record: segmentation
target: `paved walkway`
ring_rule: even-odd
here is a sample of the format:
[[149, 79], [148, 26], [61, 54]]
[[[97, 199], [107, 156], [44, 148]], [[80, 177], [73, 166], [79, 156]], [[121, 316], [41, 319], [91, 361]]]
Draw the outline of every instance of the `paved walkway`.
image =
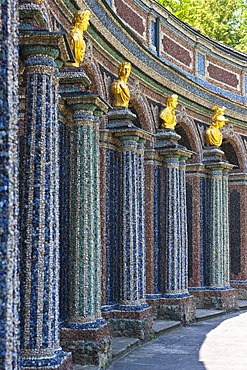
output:
[[158, 338], [134, 349], [129, 353], [116, 361], [107, 369], [112, 370], [215, 370], [247, 370], [247, 311], [240, 311], [235, 313], [213, 318], [209, 320], [201, 321], [187, 327], [180, 327], [170, 332], [164, 334]]

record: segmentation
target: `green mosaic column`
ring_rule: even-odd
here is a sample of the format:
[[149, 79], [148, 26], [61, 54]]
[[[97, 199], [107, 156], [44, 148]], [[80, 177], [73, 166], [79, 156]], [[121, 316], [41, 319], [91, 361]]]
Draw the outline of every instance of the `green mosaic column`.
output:
[[210, 188], [210, 217], [209, 236], [210, 244], [208, 249], [210, 264], [210, 269], [209, 284], [211, 288], [220, 289], [227, 289], [230, 287], [229, 276], [229, 232], [228, 209], [228, 180], [227, 173], [233, 167], [226, 163], [221, 162], [212, 164], [206, 166], [210, 175], [210, 182], [209, 180]]
[[222, 203], [224, 204], [225, 210], [223, 210], [223, 220], [222, 218], [223, 226], [224, 251], [223, 254], [224, 254], [223, 269], [223, 284], [226, 286], [230, 285], [230, 266], [229, 245], [229, 216], [228, 201], [229, 197], [228, 184], [228, 176], [229, 168], [227, 168], [223, 170], [223, 174], [222, 195]]
[[84, 111], [74, 112], [74, 134], [73, 157], [74, 162], [72, 178], [71, 221], [72, 221], [71, 236], [71, 251], [72, 255], [71, 268], [71, 293], [70, 316], [70, 322], [84, 322], [93, 321], [101, 318], [101, 296], [100, 292], [101, 280], [101, 271], [99, 266], [101, 266], [100, 243], [98, 190], [99, 182], [98, 169], [99, 165], [98, 161], [99, 157], [98, 148], [98, 125], [94, 121], [94, 116]]
[[73, 118], [73, 124], [72, 167], [70, 212], [71, 216], [71, 237], [70, 252], [68, 256], [69, 262], [69, 281], [68, 320], [62, 331], [62, 346], [71, 351], [75, 362], [83, 364], [92, 363], [102, 366], [108, 362], [111, 342], [107, 322], [101, 317], [101, 293], [102, 257], [100, 231], [99, 188], [99, 115], [108, 108], [98, 96], [85, 96], [77, 94], [76, 98], [70, 98], [66, 100], [72, 112]]

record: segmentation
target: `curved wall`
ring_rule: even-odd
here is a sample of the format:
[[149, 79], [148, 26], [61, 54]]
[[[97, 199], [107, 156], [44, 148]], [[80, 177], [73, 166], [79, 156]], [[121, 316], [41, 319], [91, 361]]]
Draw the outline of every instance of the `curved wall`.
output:
[[149, 50], [153, 51], [165, 64], [170, 65], [174, 67], [193, 81], [211, 90], [239, 101], [246, 102], [246, 68], [247, 56], [225, 45], [216, 42], [200, 34], [199, 31], [180, 21], [171, 14], [163, 7], [158, 4], [154, 1], [146, 0], [112, 0], [111, 3], [112, 8], [116, 13]]

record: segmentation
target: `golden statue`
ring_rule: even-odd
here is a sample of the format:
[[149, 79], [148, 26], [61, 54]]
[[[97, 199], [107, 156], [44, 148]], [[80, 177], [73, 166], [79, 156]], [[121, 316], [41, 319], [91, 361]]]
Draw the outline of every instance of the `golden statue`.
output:
[[160, 116], [160, 117], [162, 120], [163, 121], [160, 127], [162, 128], [166, 128], [174, 130], [174, 129], [176, 125], [176, 118], [174, 110], [177, 106], [178, 102], [178, 96], [175, 94], [172, 95], [167, 97], [166, 102], [166, 107], [161, 111]]
[[127, 81], [130, 75], [131, 69], [131, 63], [128, 62], [124, 62], [119, 66], [118, 71], [118, 79], [113, 82], [111, 86], [111, 91], [114, 95], [115, 100], [113, 106], [116, 107], [124, 107], [128, 108], [130, 97], [129, 89], [127, 85]]
[[84, 33], [87, 29], [89, 25], [90, 11], [88, 10], [84, 11], [80, 10], [78, 10], [74, 15], [72, 23], [73, 24], [71, 29], [68, 35], [68, 39], [72, 50], [74, 55], [75, 63], [67, 63], [67, 65], [72, 66], [79, 67], [80, 63], [84, 60], [85, 51], [86, 49], [86, 45], [84, 39]]
[[219, 129], [224, 126], [225, 122], [228, 121], [224, 116], [225, 107], [221, 107], [215, 106], [211, 109], [216, 112], [213, 115], [212, 119], [212, 123], [208, 129], [206, 131], [206, 141], [207, 145], [214, 146], [221, 146], [222, 142], [222, 134]]

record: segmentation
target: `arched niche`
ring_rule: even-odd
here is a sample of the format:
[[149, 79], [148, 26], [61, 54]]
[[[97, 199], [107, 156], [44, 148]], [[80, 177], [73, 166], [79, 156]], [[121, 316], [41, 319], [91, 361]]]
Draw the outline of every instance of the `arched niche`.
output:
[[131, 111], [137, 115], [137, 119], [134, 123], [136, 126], [148, 132], [153, 133], [156, 131], [151, 112], [150, 108], [146, 99], [142, 94], [138, 91], [131, 96], [130, 103], [129, 107]]
[[185, 112], [185, 108], [182, 108], [182, 112], [177, 116], [177, 124], [175, 128], [176, 133], [180, 135], [181, 139], [177, 142], [181, 145], [184, 146], [188, 149], [193, 152], [193, 154], [187, 163], [201, 163], [202, 161], [202, 146], [199, 134], [198, 133], [196, 126], [193, 120], [189, 118]]
[[246, 150], [240, 135], [239, 135], [232, 132], [230, 133], [224, 133], [221, 148], [224, 152], [224, 159], [235, 166], [232, 170], [231, 172], [243, 173], [247, 173], [247, 161]]

